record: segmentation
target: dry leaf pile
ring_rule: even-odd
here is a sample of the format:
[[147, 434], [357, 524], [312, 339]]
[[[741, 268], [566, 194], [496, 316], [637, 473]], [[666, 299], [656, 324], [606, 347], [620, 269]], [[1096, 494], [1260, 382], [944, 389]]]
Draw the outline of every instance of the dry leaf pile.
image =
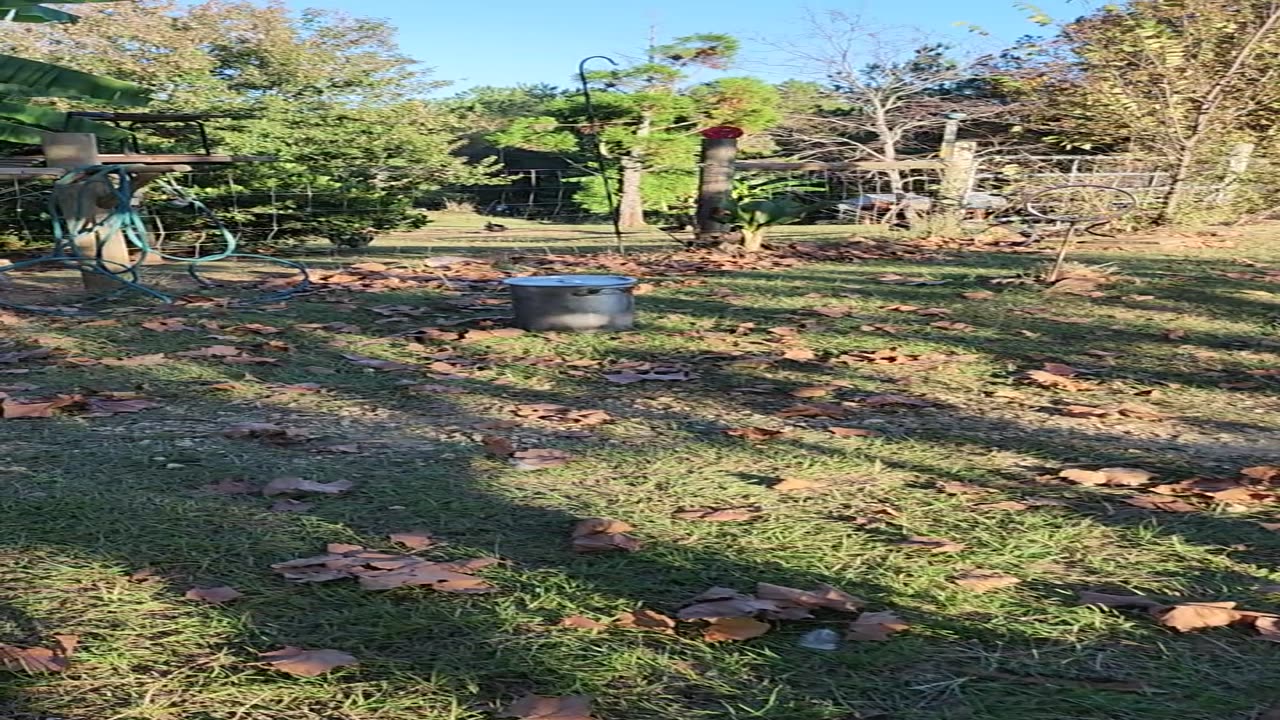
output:
[[632, 384], [642, 382], [680, 382], [693, 380], [696, 376], [688, 369], [682, 366], [647, 362], [628, 362], [616, 365], [606, 371], [603, 376], [606, 381], [616, 384]]
[[861, 613], [849, 626], [849, 637], [855, 640], [868, 639], [860, 635], [860, 624], [867, 615], [874, 616], [879, 613], [862, 613], [865, 601], [829, 585], [820, 585], [810, 591], [763, 583], [759, 583], [754, 594], [748, 595], [729, 588], [715, 587], [692, 599], [676, 614], [681, 621], [700, 621], [706, 623], [702, 630], [704, 639], [712, 642], [745, 640], [764, 635], [772, 629], [771, 622], [814, 619], [814, 611], [827, 610], [844, 613]]
[[592, 698], [582, 695], [553, 697], [528, 694], [503, 709], [499, 717], [521, 720], [592, 720]]
[[1273, 642], [1280, 642], [1280, 615], [1238, 609], [1238, 602], [1199, 602], [1166, 604], [1145, 596], [1135, 595], [1120, 595], [1083, 591], [1078, 594], [1080, 605], [1120, 609], [1137, 609], [1146, 611], [1160, 625], [1182, 633], [1212, 628], [1230, 626], [1250, 627], [1257, 631], [1261, 639]]
[[489, 435], [482, 438], [481, 442], [486, 452], [495, 457], [506, 459], [511, 466], [520, 471], [535, 471], [563, 466], [573, 459], [573, 455], [565, 451], [554, 449], [534, 449], [518, 450], [512, 441], [501, 436]]
[[424, 586], [439, 592], [465, 594], [480, 594], [496, 592], [497, 588], [486, 581], [475, 576], [474, 572], [501, 562], [494, 558], [482, 558], [460, 561], [434, 562], [417, 557], [369, 550], [361, 546], [341, 544], [329, 544], [326, 554], [274, 564], [272, 569], [286, 579], [297, 583], [319, 583], [355, 578], [362, 589], [380, 591], [409, 586]]
[[104, 392], [89, 396], [78, 394], [58, 395], [50, 399], [16, 398], [0, 391], [0, 415], [5, 419], [50, 418], [62, 412], [77, 413], [80, 417], [97, 418], [136, 413], [163, 407], [160, 403], [147, 399], [136, 393], [124, 392]]
[[79, 642], [79, 637], [72, 635], [54, 635], [57, 647], [52, 649], [44, 647], [25, 647], [6, 644], [0, 644], [0, 669], [31, 674], [54, 673], [63, 672], [68, 668], [71, 656]]
[[1222, 504], [1231, 509], [1246, 510], [1258, 505], [1280, 503], [1280, 474], [1274, 466], [1257, 466], [1242, 469], [1238, 478], [1207, 478], [1195, 477], [1174, 482], [1153, 485], [1158, 476], [1152, 472], [1137, 468], [1069, 469], [1059, 472], [1058, 477], [1075, 484], [1093, 487], [1128, 487], [1145, 489], [1146, 493], [1125, 498], [1123, 502], [1145, 509], [1162, 512], [1195, 512], [1204, 508], [1187, 502], [1183, 498]]
[[358, 660], [353, 656], [341, 651], [329, 649], [311, 650], [290, 646], [278, 650], [259, 654], [261, 661], [266, 665], [281, 672], [300, 677], [318, 677], [341, 667], [348, 667], [358, 665]]
[[546, 422], [590, 427], [610, 423], [614, 418], [606, 411], [586, 409], [576, 410], [562, 405], [546, 403], [539, 404], [527, 404], [515, 406], [510, 410], [518, 417], [535, 419]]

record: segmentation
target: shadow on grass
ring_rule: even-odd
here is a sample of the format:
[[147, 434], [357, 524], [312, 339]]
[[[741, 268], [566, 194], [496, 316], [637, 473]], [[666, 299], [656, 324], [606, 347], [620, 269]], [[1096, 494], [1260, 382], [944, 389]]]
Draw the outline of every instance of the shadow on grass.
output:
[[[47, 627], [78, 627], [82, 602], [95, 611], [85, 643], [83, 676], [73, 669], [67, 686], [23, 679], [7, 709], [14, 718], [178, 717], [205, 720], [277, 718], [479, 718], [473, 699], [509, 698], [525, 691], [596, 694], [604, 717], [656, 720], [674, 717], [844, 720], [886, 712], [904, 720], [979, 718], [1241, 718], [1272, 698], [1265, 651], [1233, 648], [1208, 637], [1174, 637], [1148, 626], [1121, 627], [1078, 609], [1042, 627], [996, 601], [959, 613], [940, 613], [938, 590], [900, 580], [913, 570], [912, 550], [886, 547], [897, 530], [865, 530], [797, 501], [771, 500], [783, 521], [725, 528], [661, 520], [696, 497], [720, 498], [708, 485], [733, 481], [699, 464], [761, 468], [872, 462], [914, 478], [980, 483], [1011, 498], [1057, 493], [1079, 520], [1208, 548], [1248, 542], [1238, 558], [1265, 567], [1280, 559], [1249, 520], [1207, 513], [1168, 517], [1115, 509], [1107, 492], [1029, 485], [1026, 473], [961, 471], [941, 458], [977, 451], [1011, 451], [1042, 458], [1047, 465], [1122, 459], [1125, 435], [1029, 425], [951, 410], [943, 422], [862, 444], [819, 441], [813, 432], [755, 447], [720, 436], [721, 417], [683, 409], [651, 410], [641, 401], [670, 393], [716, 404], [738, 414], [774, 410], [785, 399], [730, 392], [761, 379], [721, 368], [677, 389], [621, 388], [587, 378], [562, 377], [554, 390], [522, 390], [477, 379], [460, 383], [467, 393], [494, 402], [549, 402], [608, 410], [622, 420], [659, 424], [672, 434], [644, 439], [566, 438], [551, 428], [513, 430], [519, 442], [568, 448], [581, 459], [563, 470], [520, 475], [480, 452], [470, 427], [507, 416], [439, 396], [414, 399], [397, 386], [397, 376], [339, 372], [329, 390], [333, 403], [306, 410], [196, 397], [157, 369], [75, 370], [74, 382], [152, 388], [185, 404], [184, 413], [125, 419], [30, 421], [10, 435], [9, 460], [35, 473], [4, 499], [3, 512], [14, 521], [9, 549], [47, 557], [11, 584], [21, 606], [41, 608]], [[839, 627], [839, 617], [783, 626], [770, 636], [744, 645], [710, 647], [695, 638], [622, 631], [593, 637], [550, 626], [571, 613], [606, 616], [643, 606], [667, 612], [713, 584], [748, 590], [757, 581], [804, 587], [823, 581], [868, 598], [873, 609], [896, 608], [917, 627], [889, 643], [855, 645], [829, 655], [796, 648], [798, 635], [815, 626]], [[449, 541], [448, 558], [494, 553], [512, 564], [488, 573], [504, 592], [479, 599], [436, 595], [419, 588], [372, 595], [348, 585], [291, 587], [265, 570], [269, 563], [316, 553], [325, 542], [362, 542], [419, 526]], [[231, 476], [260, 478], [286, 474], [358, 481], [353, 497], [322, 501], [306, 515], [268, 514], [263, 500], [212, 496], [203, 487]], [[324, 456], [221, 438], [220, 428], [244, 420], [279, 421], [370, 444], [359, 456]], [[262, 669], [246, 667], [254, 651], [289, 645], [341, 648], [360, 657], [365, 666], [321, 680], [279, 682]], [[583, 557], [570, 553], [567, 534], [577, 518], [600, 514], [637, 515], [649, 545], [636, 554]], [[127, 581], [108, 574], [150, 565], [169, 578], [132, 611], [158, 614], [157, 632], [211, 616], [225, 632], [139, 639], [134, 618], [109, 608]], [[943, 534], [985, 527], [977, 556], [988, 560], [1020, 552], [1000, 535], [1000, 518], [962, 514], [951, 519], [919, 520], [899, 534]], [[1152, 587], [1206, 594], [1246, 586], [1257, 578], [1219, 568], [1189, 574], [1180, 566], [1152, 569]], [[188, 584], [227, 582], [248, 591], [245, 603], [224, 609], [184, 608], [175, 599]], [[750, 310], [717, 301], [663, 300], [656, 310], [729, 322]], [[59, 562], [98, 578], [88, 593], [41, 586], [40, 574]], [[611, 358], [707, 363], [698, 357], [642, 348], [612, 349]], [[1101, 691], [1087, 681], [1119, 678], [1161, 682], [1147, 695]], [[1072, 582], [1038, 583], [1024, 589], [1050, 605], [1069, 603]], [[972, 349], [1032, 362], [1027, 347], [978, 345]], [[342, 366], [341, 348], [319, 348], [317, 364]], [[830, 367], [793, 366], [814, 383], [832, 376]], [[226, 366], [206, 365], [201, 380], [234, 380]], [[897, 452], [899, 441], [931, 446], [924, 459]], [[788, 292], [818, 291], [837, 279], [816, 276]], [[256, 376], [288, 382], [296, 370], [264, 368]], [[100, 678], [104, 667], [135, 674], [114, 685]], [[687, 465], [689, 496], [651, 497], [681, 491], [679, 463]], [[873, 484], [850, 488], [850, 506], [875, 489]], [[762, 500], [753, 482], [728, 494]], [[51, 591], [58, 602], [35, 601], [23, 593]], [[765, 313], [785, 323], [793, 310]], [[387, 304], [416, 298], [384, 293]], [[155, 680], [175, 679], [157, 694]], [[892, 424], [905, 413], [880, 413]]]

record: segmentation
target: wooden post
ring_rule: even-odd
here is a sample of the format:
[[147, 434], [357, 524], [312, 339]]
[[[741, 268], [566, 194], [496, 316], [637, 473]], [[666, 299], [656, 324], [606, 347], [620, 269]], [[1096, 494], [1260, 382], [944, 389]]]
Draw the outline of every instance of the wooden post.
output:
[[1256, 147], [1255, 143], [1241, 142], [1234, 145], [1228, 157], [1227, 166], [1222, 182], [1211, 198], [1211, 202], [1218, 205], [1230, 203], [1234, 200], [1235, 192], [1240, 182], [1249, 169]]
[[707, 137], [703, 139], [700, 182], [696, 218], [698, 239], [706, 239], [728, 232], [728, 227], [718, 221], [718, 211], [731, 201], [736, 158], [738, 151], [738, 139], [730, 137]]
[[950, 157], [958, 140], [961, 119], [957, 118], [948, 118], [945, 124], [943, 139], [939, 155], [944, 160]]
[[[86, 232], [107, 219], [114, 204], [114, 189], [107, 180], [88, 183], [82, 182], [56, 186], [55, 197], [69, 232], [76, 234], [76, 247], [85, 267], [97, 267], [99, 258], [103, 268], [109, 272], [118, 272], [131, 266], [129, 251], [123, 233], [116, 231], [103, 238], [101, 230]], [[69, 171], [99, 165], [101, 161], [98, 151], [96, 136], [90, 133], [46, 133], [43, 145], [47, 166]], [[83, 287], [90, 292], [110, 291], [119, 287], [119, 281], [110, 276], [84, 268], [82, 275]]]
[[942, 212], [957, 222], [963, 220], [965, 200], [972, 190], [976, 177], [977, 163], [976, 156], [978, 144], [972, 141], [957, 141], [946, 159], [942, 175], [939, 195]]

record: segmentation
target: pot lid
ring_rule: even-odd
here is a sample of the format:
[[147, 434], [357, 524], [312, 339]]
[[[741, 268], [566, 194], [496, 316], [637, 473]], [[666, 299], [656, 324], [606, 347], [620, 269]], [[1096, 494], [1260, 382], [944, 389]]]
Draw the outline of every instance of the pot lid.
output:
[[553, 275], [551, 276], [536, 276], [509, 278], [503, 281], [508, 285], [526, 287], [573, 287], [612, 288], [631, 287], [638, 283], [636, 279], [624, 276], [596, 275]]

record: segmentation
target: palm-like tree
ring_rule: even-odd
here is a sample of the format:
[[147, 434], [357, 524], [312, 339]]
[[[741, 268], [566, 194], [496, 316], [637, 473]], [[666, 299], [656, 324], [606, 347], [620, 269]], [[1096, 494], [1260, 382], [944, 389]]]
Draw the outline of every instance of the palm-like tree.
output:
[[[24, 102], [33, 98], [61, 98], [98, 101], [116, 105], [145, 105], [150, 99], [148, 90], [140, 85], [82, 72], [61, 66], [0, 54], [0, 141], [28, 144], [41, 144], [43, 129], [73, 132], [92, 132], [104, 138], [120, 138], [128, 135], [124, 130], [78, 117], [72, 117], [48, 107]], [[0, 0], [0, 20], [33, 23], [69, 23], [78, 21], [78, 16], [49, 6], [53, 4], [81, 4], [91, 2], [110, 2], [116, 0], [56, 0], [52, 3], [33, 0]]]

